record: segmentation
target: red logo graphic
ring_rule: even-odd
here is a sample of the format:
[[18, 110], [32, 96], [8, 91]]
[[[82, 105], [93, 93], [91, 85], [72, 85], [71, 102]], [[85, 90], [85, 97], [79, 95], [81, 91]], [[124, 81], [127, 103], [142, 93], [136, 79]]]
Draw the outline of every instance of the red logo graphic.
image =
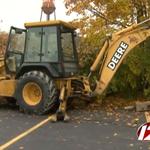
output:
[[150, 140], [150, 123], [146, 123], [142, 125], [138, 128], [137, 132], [138, 140], [142, 141], [146, 141]]

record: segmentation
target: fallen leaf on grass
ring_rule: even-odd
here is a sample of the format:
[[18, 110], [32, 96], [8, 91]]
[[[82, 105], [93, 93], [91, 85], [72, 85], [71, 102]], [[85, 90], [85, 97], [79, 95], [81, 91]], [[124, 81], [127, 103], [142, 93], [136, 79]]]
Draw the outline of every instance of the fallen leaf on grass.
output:
[[135, 145], [132, 143], [128, 145], [131, 147], [133, 147]]
[[24, 147], [22, 146], [20, 146], [19, 149], [20, 150], [24, 149]]
[[127, 126], [132, 126], [132, 124], [131, 123], [127, 123]]
[[114, 132], [113, 136], [117, 136], [119, 134], [115, 133]]

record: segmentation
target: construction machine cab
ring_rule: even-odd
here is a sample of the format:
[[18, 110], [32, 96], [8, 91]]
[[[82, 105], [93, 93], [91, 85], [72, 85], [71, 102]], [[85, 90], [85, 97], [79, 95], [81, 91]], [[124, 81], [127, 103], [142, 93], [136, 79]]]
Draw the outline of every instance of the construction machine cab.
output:
[[[78, 64], [77, 53], [75, 45], [75, 28], [69, 24], [62, 21], [52, 21], [29, 23], [24, 24], [26, 29], [20, 29], [13, 27], [11, 27], [5, 58], [5, 64], [6, 72], [4, 76], [0, 77], [0, 96], [11, 97], [15, 98], [21, 110], [31, 113], [40, 114], [48, 113], [50, 111], [57, 112], [52, 120], [55, 121], [60, 118], [65, 121], [69, 118], [66, 113], [67, 104], [67, 100], [74, 98], [91, 99], [95, 93], [101, 95], [108, 86], [111, 80], [117, 71], [124, 59], [133, 48], [150, 37], [150, 19], [138, 24], [135, 24], [127, 28], [113, 34], [111, 38], [107, 39], [90, 69], [90, 73], [88, 77], [80, 76], [73, 76], [78, 70]], [[99, 80], [93, 94], [90, 84], [90, 75], [99, 68]]]
[[12, 73], [18, 74], [15, 76], [20, 76], [26, 72], [30, 71], [34, 69], [36, 70], [40, 70], [44, 71], [48, 74], [53, 77], [59, 78], [60, 77], [68, 77], [77, 73], [78, 69], [78, 61], [76, 48], [75, 43], [75, 28], [68, 23], [61, 21], [47, 21], [45, 22], [25, 23], [25, 28], [27, 29], [20, 29], [13, 27], [11, 27], [7, 48], [5, 56], [6, 72], [10, 74], [14, 74]]

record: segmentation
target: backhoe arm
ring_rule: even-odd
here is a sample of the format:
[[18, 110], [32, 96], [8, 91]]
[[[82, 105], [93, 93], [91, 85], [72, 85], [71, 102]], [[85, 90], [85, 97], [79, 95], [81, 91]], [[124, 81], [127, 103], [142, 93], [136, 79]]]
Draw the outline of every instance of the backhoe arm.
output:
[[97, 86], [95, 92], [98, 94], [102, 94], [104, 90], [105, 90], [115, 74], [124, 59], [127, 55], [134, 47], [138, 45], [149, 37], [150, 37], [150, 19], [138, 24], [135, 24], [116, 33], [114, 33], [110, 39], [106, 41], [103, 47], [100, 51], [95, 61], [91, 67], [91, 69], [90, 67], [91, 72], [96, 71], [101, 61], [101, 65], [99, 75], [100, 75], [99, 82], [97, 82]]

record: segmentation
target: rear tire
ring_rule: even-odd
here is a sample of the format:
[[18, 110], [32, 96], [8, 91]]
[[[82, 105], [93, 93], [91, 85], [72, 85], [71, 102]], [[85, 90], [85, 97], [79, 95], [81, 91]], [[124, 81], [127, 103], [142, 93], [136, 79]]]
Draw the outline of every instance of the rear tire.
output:
[[32, 72], [25, 73], [18, 81], [16, 91], [16, 95], [17, 103], [19, 106], [21, 111], [22, 110], [28, 113], [32, 113], [40, 115], [44, 114], [51, 111], [54, 113], [57, 109], [59, 105], [59, 101], [58, 100], [59, 94], [55, 84], [53, 80], [46, 74], [40, 71], [30, 71]]

